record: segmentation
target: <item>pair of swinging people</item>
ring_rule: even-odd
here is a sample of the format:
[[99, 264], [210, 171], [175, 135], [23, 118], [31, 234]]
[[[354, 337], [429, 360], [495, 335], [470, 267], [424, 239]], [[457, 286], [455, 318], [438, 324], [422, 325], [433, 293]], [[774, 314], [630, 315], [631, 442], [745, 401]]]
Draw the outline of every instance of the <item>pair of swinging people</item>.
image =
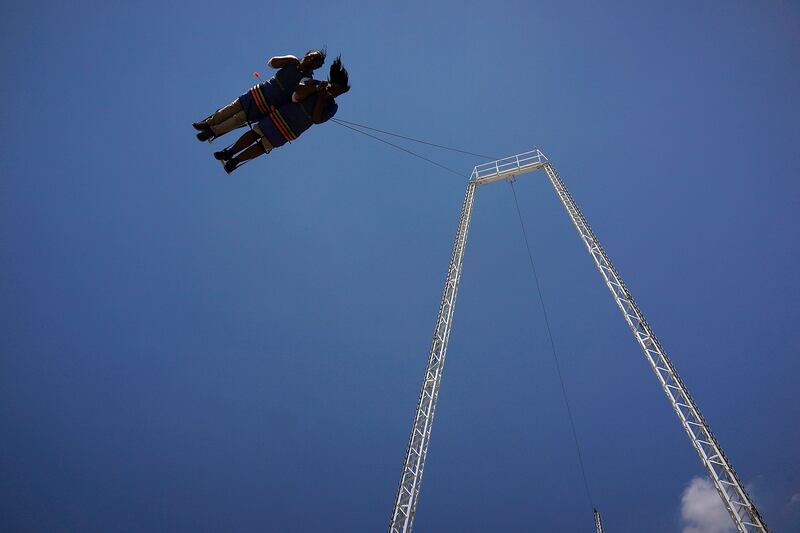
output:
[[199, 141], [210, 141], [235, 129], [250, 124], [251, 128], [231, 146], [215, 153], [214, 157], [222, 162], [225, 170], [229, 174], [243, 163], [297, 138], [314, 124], [321, 124], [334, 116], [338, 108], [334, 98], [350, 90], [348, 73], [342, 64], [340, 56], [336, 57], [330, 67], [328, 80], [313, 80], [313, 71], [323, 66], [326, 56], [325, 50], [309, 50], [302, 59], [289, 55], [271, 57], [267, 66], [278, 70], [271, 79], [255, 86], [232, 102], [203, 120], [193, 123]]

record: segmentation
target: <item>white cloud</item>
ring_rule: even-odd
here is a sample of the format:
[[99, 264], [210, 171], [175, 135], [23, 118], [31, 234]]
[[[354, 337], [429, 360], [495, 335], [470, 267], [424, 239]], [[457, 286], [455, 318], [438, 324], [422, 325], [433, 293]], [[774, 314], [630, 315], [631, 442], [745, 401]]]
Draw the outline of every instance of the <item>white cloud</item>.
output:
[[789, 502], [789, 505], [800, 504], [800, 493], [793, 494]]
[[684, 491], [681, 502], [681, 514], [683, 522], [683, 533], [731, 533], [735, 531], [733, 523], [714, 486], [708, 478], [694, 477]]

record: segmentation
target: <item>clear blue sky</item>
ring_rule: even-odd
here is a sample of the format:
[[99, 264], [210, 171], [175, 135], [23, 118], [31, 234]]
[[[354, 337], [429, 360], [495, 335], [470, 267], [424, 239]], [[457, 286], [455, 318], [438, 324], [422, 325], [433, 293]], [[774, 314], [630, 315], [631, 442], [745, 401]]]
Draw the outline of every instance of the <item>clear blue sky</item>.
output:
[[[800, 255], [800, 6], [785, 1], [675, 2], [481, 2], [129, 3], [79, 1], [9, 3], [0, 22], [1, 118], [0, 147], [0, 529], [7, 531], [171, 531], [368, 532], [385, 530], [397, 485], [465, 185], [464, 180], [329, 122], [227, 177], [189, 125], [245, 91], [272, 54], [295, 53], [324, 44], [350, 69], [353, 91], [339, 98], [339, 117], [481, 153], [505, 156], [539, 146], [551, 157], [641, 306], [774, 532], [800, 532], [800, 460], [798, 259]], [[500, 182], [479, 191], [415, 530], [421, 532], [592, 531], [592, 523], [509, 185]], [[705, 472], [543, 173], [521, 177], [517, 188], [584, 452], [589, 484], [610, 532], [681, 532], [681, 495], [691, 480]], [[480, 159], [420, 149], [421, 153], [467, 173]]]

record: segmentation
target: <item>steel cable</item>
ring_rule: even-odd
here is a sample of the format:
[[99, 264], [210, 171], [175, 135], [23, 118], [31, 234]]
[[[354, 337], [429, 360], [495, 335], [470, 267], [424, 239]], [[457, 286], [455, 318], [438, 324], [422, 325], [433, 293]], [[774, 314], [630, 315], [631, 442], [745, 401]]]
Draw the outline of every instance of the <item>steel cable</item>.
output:
[[587, 477], [582, 454], [572, 413], [554, 341], [548, 314], [544, 303], [543, 296], [537, 271], [533, 258], [527, 234], [521, 213], [513, 181], [510, 181], [513, 197], [530, 263], [542, 310], [552, 353], [561, 387], [563, 398], [566, 408], [573, 438], [577, 453], [578, 460], [587, 497], [591, 507], [595, 509]]

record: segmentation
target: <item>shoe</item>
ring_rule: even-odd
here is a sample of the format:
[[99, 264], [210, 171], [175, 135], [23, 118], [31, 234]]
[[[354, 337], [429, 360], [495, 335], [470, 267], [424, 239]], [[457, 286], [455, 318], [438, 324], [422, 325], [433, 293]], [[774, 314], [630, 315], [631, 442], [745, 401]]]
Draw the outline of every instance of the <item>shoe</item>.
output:
[[214, 136], [213, 132], [209, 129], [208, 130], [200, 131], [196, 136], [199, 141], [207, 141], [213, 138], [214, 138]]
[[199, 121], [201, 122], [196, 122], [192, 123], [192, 125], [196, 130], [200, 131], [204, 131], [210, 128], [209, 127], [205, 122], [206, 121]]
[[224, 163], [224, 168], [226, 172], [226, 173], [230, 175], [237, 167], [237, 163], [233, 160], [229, 160]]
[[229, 151], [228, 149], [223, 149], [223, 150], [216, 152], [213, 153], [213, 156], [218, 160], [223, 161], [227, 161], [233, 158], [233, 156]]

